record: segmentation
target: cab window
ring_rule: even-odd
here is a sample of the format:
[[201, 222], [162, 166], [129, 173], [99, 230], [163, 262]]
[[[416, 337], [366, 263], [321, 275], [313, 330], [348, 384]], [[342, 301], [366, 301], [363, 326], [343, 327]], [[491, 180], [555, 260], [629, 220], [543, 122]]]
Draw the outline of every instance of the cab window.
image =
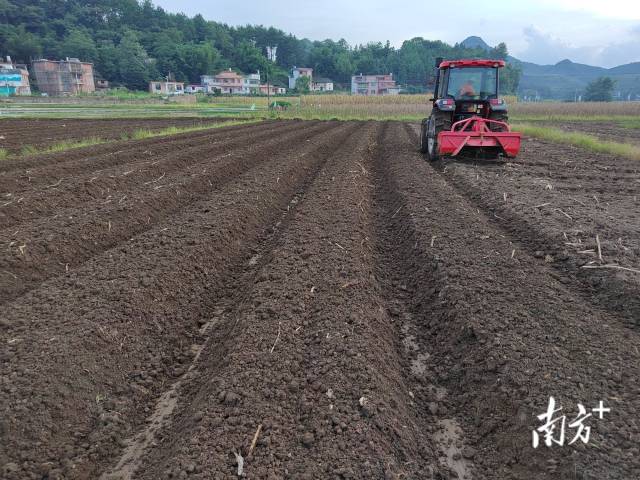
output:
[[449, 78], [447, 84], [446, 96], [455, 98], [457, 100], [487, 100], [496, 96], [497, 80], [497, 69], [489, 67], [466, 67], [464, 68], [453, 68], [449, 69]]

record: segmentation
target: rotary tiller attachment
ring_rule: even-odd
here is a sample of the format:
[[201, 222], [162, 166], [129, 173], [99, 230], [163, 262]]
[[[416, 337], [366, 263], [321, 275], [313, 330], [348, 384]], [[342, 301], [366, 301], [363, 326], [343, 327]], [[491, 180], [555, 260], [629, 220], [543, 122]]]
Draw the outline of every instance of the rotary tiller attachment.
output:
[[519, 152], [521, 141], [521, 134], [517, 132], [512, 132], [510, 126], [504, 122], [475, 116], [454, 123], [450, 131], [443, 131], [438, 134], [438, 144], [440, 156], [452, 156], [465, 155], [474, 156], [478, 153], [483, 153], [489, 157], [496, 157], [500, 154], [510, 158], [516, 157]]

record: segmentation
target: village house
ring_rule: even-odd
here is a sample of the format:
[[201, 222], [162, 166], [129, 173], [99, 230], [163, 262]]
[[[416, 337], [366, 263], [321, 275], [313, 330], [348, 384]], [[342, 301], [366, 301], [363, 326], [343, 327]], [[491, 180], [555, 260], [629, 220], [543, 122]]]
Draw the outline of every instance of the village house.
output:
[[242, 93], [246, 95], [249, 94], [255, 94], [259, 92], [261, 83], [261, 78], [259, 70], [257, 73], [248, 74], [243, 77], [242, 89]]
[[243, 94], [243, 76], [229, 69], [214, 75], [205, 75], [201, 76], [201, 83], [205, 88], [205, 93], [214, 93], [217, 91], [224, 94]]
[[260, 93], [264, 95], [281, 95], [286, 94], [286, 88], [284, 87], [273, 85], [269, 85], [264, 84], [260, 85]]
[[309, 90], [316, 92], [326, 92], [334, 90], [334, 82], [327, 78], [321, 78], [313, 79], [313, 68], [293, 67], [289, 76], [289, 89], [295, 89], [299, 78], [306, 77], [309, 79]]
[[[217, 92], [224, 94], [248, 95], [255, 94], [267, 94], [267, 85], [261, 83], [261, 78], [260, 71], [246, 75], [241, 75], [229, 69], [214, 75], [204, 75], [200, 77], [204, 93], [212, 94]], [[272, 95], [286, 93], [286, 88], [271, 85], [269, 89]]]
[[351, 89], [351, 93], [357, 95], [393, 95], [398, 94], [400, 90], [397, 86], [392, 74], [384, 75], [361, 75], [352, 76]]
[[36, 60], [32, 62], [32, 66], [38, 87], [41, 92], [51, 96], [74, 95], [81, 93], [91, 93], [95, 92], [94, 76], [92, 63], [82, 62], [76, 58], [67, 58], [64, 60], [56, 61], [44, 59]]
[[334, 90], [334, 82], [327, 78], [318, 78], [314, 79], [311, 85], [311, 90], [315, 92], [329, 92]]
[[299, 68], [294, 66], [289, 77], [289, 89], [295, 89], [297, 81], [301, 77], [309, 77], [309, 85], [310, 89], [312, 85], [313, 72], [313, 68]]
[[185, 87], [185, 93], [189, 94], [204, 93], [206, 92], [206, 88], [204, 85], [200, 84], [190, 84]]
[[154, 81], [149, 83], [149, 93], [153, 94], [164, 95], [182, 95], [185, 93], [184, 88], [184, 82], [166, 81]]
[[13, 64], [10, 57], [6, 57], [6, 62], [0, 63], [0, 96], [19, 95], [30, 95], [31, 93], [29, 81], [29, 73], [26, 65], [17, 64]]

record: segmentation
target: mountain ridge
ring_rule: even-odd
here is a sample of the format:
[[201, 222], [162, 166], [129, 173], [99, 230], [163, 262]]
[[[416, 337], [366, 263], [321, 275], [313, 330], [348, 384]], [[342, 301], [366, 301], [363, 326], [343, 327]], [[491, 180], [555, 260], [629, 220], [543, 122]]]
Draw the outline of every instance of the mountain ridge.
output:
[[[588, 83], [601, 76], [608, 76], [616, 81], [615, 95], [621, 99], [640, 99], [640, 62], [633, 62], [608, 68], [578, 63], [568, 59], [564, 59], [554, 64], [541, 65], [531, 62], [524, 61], [509, 55], [506, 59], [511, 63], [520, 67], [522, 71], [522, 75], [518, 91], [520, 95], [554, 99], [573, 99], [583, 91]], [[469, 36], [459, 44], [469, 48], [481, 48], [488, 51], [492, 48], [480, 36]]]

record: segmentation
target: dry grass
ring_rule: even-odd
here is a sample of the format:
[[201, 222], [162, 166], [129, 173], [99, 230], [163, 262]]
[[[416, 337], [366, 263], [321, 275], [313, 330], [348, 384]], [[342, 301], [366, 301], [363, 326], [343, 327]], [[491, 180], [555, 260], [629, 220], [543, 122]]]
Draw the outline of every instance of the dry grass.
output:
[[517, 103], [512, 105], [510, 109], [511, 117], [523, 120], [554, 120], [605, 121], [614, 119], [625, 120], [635, 120], [637, 122], [640, 115], [640, 102], [592, 102], [572, 103], [550, 102], [542, 102], [540, 103]]
[[588, 134], [577, 132], [568, 132], [557, 129], [526, 124], [513, 124], [514, 130], [519, 131], [526, 135], [533, 137], [551, 141], [557, 143], [573, 145], [594, 152], [611, 154], [636, 160], [640, 160], [640, 147], [629, 144], [602, 140]]
[[[291, 101], [291, 106], [288, 111], [277, 114], [285, 118], [324, 119], [359, 120], [393, 120], [418, 121], [428, 116], [431, 109], [430, 94], [418, 95], [363, 96], [343, 94], [335, 94], [331, 95], [304, 95]], [[515, 97], [505, 97], [508, 102], [512, 103], [516, 101]]]

